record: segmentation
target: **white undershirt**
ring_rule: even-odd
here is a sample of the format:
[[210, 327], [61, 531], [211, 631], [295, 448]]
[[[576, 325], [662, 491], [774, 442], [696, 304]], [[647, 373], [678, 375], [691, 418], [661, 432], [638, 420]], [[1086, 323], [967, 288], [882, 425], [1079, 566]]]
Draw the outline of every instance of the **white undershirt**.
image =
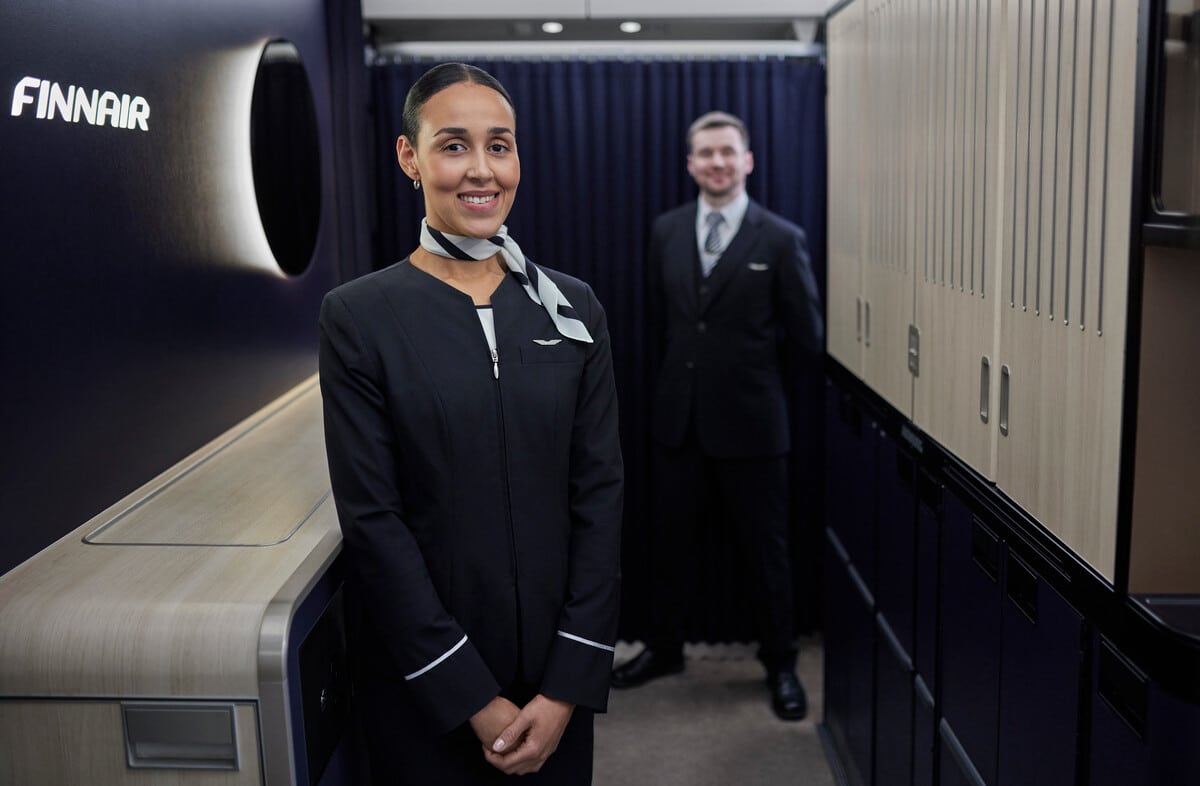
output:
[[494, 377], [498, 378], [498, 358], [493, 309], [489, 304], [485, 306], [476, 306], [476, 311], [487, 340], [493, 362]]

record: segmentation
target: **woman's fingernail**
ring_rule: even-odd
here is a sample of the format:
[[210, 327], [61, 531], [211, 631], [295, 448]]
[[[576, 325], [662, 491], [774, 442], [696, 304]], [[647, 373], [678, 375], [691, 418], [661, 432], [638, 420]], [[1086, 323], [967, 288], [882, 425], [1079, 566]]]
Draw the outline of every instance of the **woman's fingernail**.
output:
[[493, 750], [497, 752], [504, 750], [505, 744], [503, 738], [498, 738], [493, 745]]

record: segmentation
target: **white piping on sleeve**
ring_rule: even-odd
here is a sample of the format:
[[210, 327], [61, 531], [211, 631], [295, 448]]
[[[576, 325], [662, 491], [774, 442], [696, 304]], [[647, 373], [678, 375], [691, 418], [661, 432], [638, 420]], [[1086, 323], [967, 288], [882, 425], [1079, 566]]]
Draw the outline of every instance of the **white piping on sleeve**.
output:
[[608, 646], [588, 639], [559, 630], [557, 635], [565, 638], [574, 641], [603, 650], [610, 652], [615, 652], [614, 646]]
[[468, 636], [464, 635], [460, 641], [439, 657], [424, 667], [404, 677], [404, 681], [409, 681], [424, 674], [439, 665], [464, 645], [467, 641]]

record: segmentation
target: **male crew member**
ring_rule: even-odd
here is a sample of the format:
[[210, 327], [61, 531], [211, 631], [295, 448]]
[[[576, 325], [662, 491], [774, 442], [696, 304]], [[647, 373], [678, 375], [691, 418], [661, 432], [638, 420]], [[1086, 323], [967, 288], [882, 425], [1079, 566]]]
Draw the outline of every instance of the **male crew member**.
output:
[[722, 521], [737, 529], [753, 591], [762, 662], [776, 715], [794, 721], [806, 715], [806, 696], [796, 676], [788, 510], [787, 465], [790, 437], [782, 362], [785, 351], [820, 352], [823, 329], [818, 293], [802, 229], [748, 199], [745, 178], [754, 170], [747, 129], [739, 117], [714, 111], [697, 119], [688, 130], [688, 171], [699, 187], [699, 199], [658, 216], [653, 226], [649, 254], [651, 329], [662, 331], [662, 355], [653, 408], [655, 498], [651, 537], [651, 630], [644, 652], [613, 671], [613, 687], [631, 687], [683, 669], [681, 619], [687, 591], [688, 568], [680, 557], [681, 545], [692, 541], [701, 506], [715, 504]]

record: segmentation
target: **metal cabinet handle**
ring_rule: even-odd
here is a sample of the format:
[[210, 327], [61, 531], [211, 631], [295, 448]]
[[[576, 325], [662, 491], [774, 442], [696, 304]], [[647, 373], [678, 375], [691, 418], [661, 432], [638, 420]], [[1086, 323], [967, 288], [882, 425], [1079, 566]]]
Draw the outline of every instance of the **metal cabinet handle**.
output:
[[863, 302], [861, 297], [856, 297], [856, 342], [862, 342], [863, 336], [862, 321], [863, 323]]
[[1010, 372], [1009, 368], [1006, 364], [1001, 367], [1000, 398], [999, 429], [1002, 435], [1007, 436], [1009, 432], [1009, 388]]
[[983, 423], [988, 423], [989, 419], [990, 397], [990, 359], [986, 356], [981, 356], [980, 384], [980, 394], [979, 415]]
[[915, 324], [910, 324], [908, 332], [908, 355], [907, 357], [908, 369], [914, 377], [918, 377], [920, 370], [920, 332]]
[[871, 339], [871, 321], [870, 302], [865, 300], [865, 307], [864, 312], [865, 316], [864, 321], [865, 328], [864, 329], [864, 340], [865, 346], [870, 347]]

